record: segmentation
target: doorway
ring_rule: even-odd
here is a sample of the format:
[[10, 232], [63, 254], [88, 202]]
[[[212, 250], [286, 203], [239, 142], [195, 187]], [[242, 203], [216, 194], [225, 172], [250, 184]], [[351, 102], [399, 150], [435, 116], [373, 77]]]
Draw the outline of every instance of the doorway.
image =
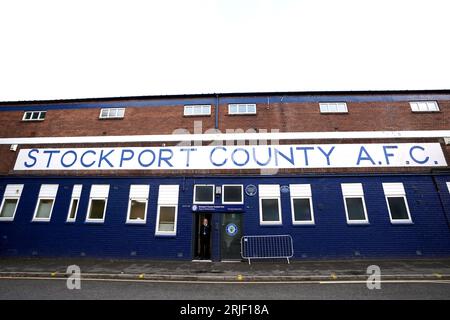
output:
[[241, 260], [241, 248], [242, 226], [242, 213], [223, 213], [221, 219], [221, 230], [220, 234], [221, 242], [221, 260]]
[[212, 223], [212, 214], [210, 213], [195, 213], [194, 216], [194, 226], [193, 246], [194, 250], [193, 255], [193, 260], [201, 260], [200, 232], [202, 223], [203, 225], [203, 220], [206, 218], [208, 221], [208, 225], [209, 223], [211, 232], [210, 230], [209, 248], [209, 252], [205, 252], [207, 259], [211, 259], [212, 247], [213, 230]]

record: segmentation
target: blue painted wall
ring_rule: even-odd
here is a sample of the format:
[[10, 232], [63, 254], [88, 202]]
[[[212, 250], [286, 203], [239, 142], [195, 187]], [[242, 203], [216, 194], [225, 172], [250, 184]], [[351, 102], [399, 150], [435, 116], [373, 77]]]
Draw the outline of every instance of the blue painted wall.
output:
[[[193, 214], [191, 209], [194, 184], [212, 183], [219, 185], [228, 183], [253, 184], [275, 184], [310, 183], [312, 188], [315, 226], [293, 226], [291, 221], [290, 194], [281, 193], [282, 216], [283, 226], [259, 226], [259, 196], [250, 197], [245, 194], [244, 235], [273, 234], [291, 234], [294, 241], [295, 258], [304, 259], [395, 257], [415, 257], [450, 256], [450, 194], [445, 183], [450, 180], [450, 176], [404, 175], [384, 175], [380, 176], [354, 176], [340, 177], [336, 176], [260, 177], [142, 178], [0, 178], [0, 197], [2, 197], [7, 184], [18, 183], [25, 184], [14, 221], [10, 222], [0, 222], [0, 256], [73, 256], [170, 259], [192, 259], [192, 234]], [[180, 190], [177, 233], [175, 237], [155, 237], [156, 213], [159, 184], [180, 184]], [[382, 182], [403, 182], [405, 188], [413, 224], [401, 225], [391, 225], [382, 186]], [[369, 225], [347, 225], [340, 183], [363, 183]], [[146, 225], [131, 225], [125, 223], [126, 219], [130, 184], [144, 184], [150, 184], [150, 194]], [[104, 224], [90, 224], [85, 222], [91, 184], [111, 184], [105, 220]], [[59, 183], [58, 193], [50, 222], [31, 222], [38, 196], [40, 185], [47, 183]], [[73, 184], [84, 184], [75, 224], [66, 222]], [[219, 259], [219, 239], [216, 231], [213, 240], [213, 258]], [[220, 213], [214, 213], [213, 224], [219, 223]], [[222, 198], [216, 197], [216, 204], [220, 204]]]

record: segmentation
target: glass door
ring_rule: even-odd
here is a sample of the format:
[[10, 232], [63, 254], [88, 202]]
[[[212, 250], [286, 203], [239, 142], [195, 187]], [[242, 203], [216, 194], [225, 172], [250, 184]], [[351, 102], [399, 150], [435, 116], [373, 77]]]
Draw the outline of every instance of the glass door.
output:
[[232, 260], [241, 259], [241, 245], [240, 241], [242, 236], [242, 213], [222, 213], [221, 230], [221, 260]]

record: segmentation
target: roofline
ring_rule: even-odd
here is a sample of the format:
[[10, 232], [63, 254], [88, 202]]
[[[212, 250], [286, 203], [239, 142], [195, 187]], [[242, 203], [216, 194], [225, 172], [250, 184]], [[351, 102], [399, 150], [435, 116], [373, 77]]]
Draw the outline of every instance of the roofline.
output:
[[135, 100], [148, 100], [169, 99], [192, 98], [207, 98], [224, 97], [275, 96], [307, 96], [312, 95], [316, 96], [327, 95], [389, 95], [412, 94], [450, 94], [450, 89], [426, 89], [422, 90], [383, 90], [339, 91], [296, 91], [262, 92], [235, 92], [213, 93], [178, 94], [168, 95], [127, 96], [111, 97], [85, 98], [64, 99], [34, 100], [0, 101], [0, 106], [23, 105], [65, 103], [75, 103], [98, 102], [114, 101]]

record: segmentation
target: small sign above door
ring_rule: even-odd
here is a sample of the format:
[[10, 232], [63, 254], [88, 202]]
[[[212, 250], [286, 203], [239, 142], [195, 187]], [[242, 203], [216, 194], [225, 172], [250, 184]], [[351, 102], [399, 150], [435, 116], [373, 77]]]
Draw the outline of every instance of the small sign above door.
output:
[[198, 205], [194, 204], [193, 206], [192, 204], [192, 211], [197, 212], [214, 212], [231, 213], [229, 212], [235, 213], [244, 212], [244, 206], [242, 205]]

